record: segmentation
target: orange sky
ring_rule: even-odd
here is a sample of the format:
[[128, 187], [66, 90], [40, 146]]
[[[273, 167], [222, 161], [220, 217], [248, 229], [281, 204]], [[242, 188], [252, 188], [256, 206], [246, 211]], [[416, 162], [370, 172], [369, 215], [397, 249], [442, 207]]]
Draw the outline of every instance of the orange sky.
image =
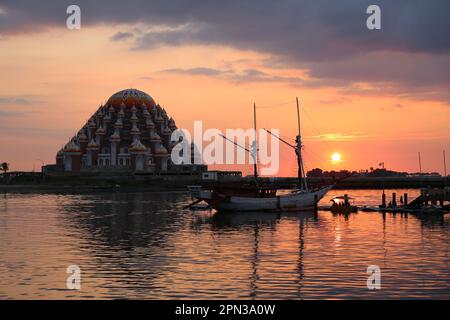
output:
[[[450, 158], [450, 134], [449, 130], [450, 106], [443, 101], [421, 100], [384, 93], [380, 87], [376, 95], [329, 86], [310, 86], [285, 80], [299, 78], [308, 81], [308, 72], [304, 70], [270, 65], [271, 55], [254, 51], [245, 51], [218, 45], [196, 45], [164, 46], [146, 50], [131, 50], [129, 42], [111, 42], [111, 36], [120, 30], [120, 26], [95, 26], [79, 30], [51, 29], [44, 32], [19, 34], [0, 38], [0, 161], [8, 161], [12, 170], [38, 170], [41, 162], [54, 163], [55, 153], [85, 122], [92, 113], [115, 92], [131, 86], [148, 93], [173, 116], [178, 126], [191, 130], [194, 120], [203, 120], [205, 128], [249, 128], [252, 124], [252, 103], [256, 101], [257, 106], [267, 106], [293, 100], [299, 95], [305, 111], [302, 119], [306, 169], [320, 167], [327, 170], [344, 168], [353, 170], [366, 169], [384, 161], [387, 168], [395, 170], [418, 171], [417, 152], [422, 152], [422, 170], [443, 172], [442, 150], [446, 149]], [[280, 128], [282, 136], [294, 138], [296, 133], [295, 102], [284, 106], [258, 109], [258, 127]], [[280, 176], [296, 175], [294, 153], [282, 146]], [[235, 75], [197, 75], [163, 71], [170, 69], [181, 70], [199, 67], [234, 71]], [[274, 76], [268, 80], [244, 81], [236, 77], [252, 67]], [[332, 152], [341, 152], [343, 159], [338, 165], [329, 161]], [[361, 89], [371, 84], [360, 83]], [[243, 167], [244, 175], [250, 167]]]

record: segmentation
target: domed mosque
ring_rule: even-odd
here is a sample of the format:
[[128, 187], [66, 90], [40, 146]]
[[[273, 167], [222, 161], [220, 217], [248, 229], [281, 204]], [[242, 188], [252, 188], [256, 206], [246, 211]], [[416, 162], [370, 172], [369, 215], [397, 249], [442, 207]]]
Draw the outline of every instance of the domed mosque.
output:
[[56, 155], [56, 166], [67, 172], [120, 171], [157, 173], [171, 171], [204, 171], [208, 169], [203, 165], [187, 165], [175, 166], [170, 159], [170, 153], [174, 145], [171, 141], [171, 133], [177, 129], [174, 119], [168, 116], [164, 108], [157, 104], [151, 96], [144, 92], [134, 89], [126, 89], [113, 94], [88, 120], [85, 124], [77, 133]]

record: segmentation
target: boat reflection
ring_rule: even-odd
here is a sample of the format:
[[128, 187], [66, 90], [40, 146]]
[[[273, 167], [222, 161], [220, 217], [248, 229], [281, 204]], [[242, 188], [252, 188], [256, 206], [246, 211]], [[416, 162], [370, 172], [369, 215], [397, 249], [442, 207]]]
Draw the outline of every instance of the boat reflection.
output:
[[200, 215], [193, 219], [192, 227], [195, 229], [202, 225], [211, 225], [213, 231], [219, 233], [225, 230], [230, 230], [241, 229], [251, 231], [253, 235], [253, 248], [251, 262], [252, 270], [250, 278], [250, 298], [256, 299], [258, 295], [258, 282], [259, 278], [258, 269], [260, 262], [260, 236], [263, 231], [269, 231], [274, 233], [278, 224], [282, 218], [298, 221], [298, 253], [296, 261], [291, 261], [296, 263], [297, 279], [296, 278], [297, 294], [297, 298], [302, 299], [302, 289], [304, 286], [304, 263], [305, 237], [305, 227], [309, 224], [318, 226], [318, 217], [317, 212], [310, 212], [291, 212], [279, 213], [257, 212], [245, 212], [241, 213], [237, 212], [231, 213], [221, 212], [217, 212], [207, 215]]

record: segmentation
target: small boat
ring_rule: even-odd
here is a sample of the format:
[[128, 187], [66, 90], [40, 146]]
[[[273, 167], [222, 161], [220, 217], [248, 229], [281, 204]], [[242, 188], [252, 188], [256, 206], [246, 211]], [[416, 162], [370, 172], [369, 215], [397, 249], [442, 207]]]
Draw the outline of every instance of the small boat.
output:
[[332, 213], [341, 214], [346, 214], [355, 213], [358, 211], [358, 207], [356, 206], [351, 205], [349, 201], [351, 198], [346, 195], [342, 196], [335, 197], [331, 200], [332, 204], [329, 209]]
[[245, 184], [219, 184], [207, 187], [197, 186], [188, 186], [188, 189], [195, 200], [191, 205], [195, 205], [203, 200], [210, 206], [218, 211], [293, 211], [310, 210], [315, 208], [317, 204], [334, 185], [330, 185], [314, 189], [310, 189], [307, 182], [302, 159], [302, 143], [300, 131], [300, 115], [298, 99], [297, 97], [298, 134], [296, 138], [296, 146], [277, 136], [268, 130], [264, 129], [270, 134], [295, 150], [297, 156], [298, 168], [299, 187], [293, 190], [289, 193], [278, 195], [277, 187], [272, 185], [264, 185], [258, 180], [257, 159], [256, 126], [256, 107], [254, 104], [254, 120], [255, 140], [252, 145], [252, 151], [223, 136], [224, 139], [249, 152], [254, 161], [254, 182]]

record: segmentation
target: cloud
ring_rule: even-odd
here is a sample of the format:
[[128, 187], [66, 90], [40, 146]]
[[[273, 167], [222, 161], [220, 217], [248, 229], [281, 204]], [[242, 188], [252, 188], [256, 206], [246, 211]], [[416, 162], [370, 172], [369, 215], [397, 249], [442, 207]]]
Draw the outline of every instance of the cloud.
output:
[[28, 105], [39, 104], [43, 102], [38, 98], [34, 96], [30, 96], [24, 95], [26, 96], [0, 96], [0, 105]]
[[339, 97], [329, 98], [319, 100], [319, 103], [322, 104], [330, 105], [333, 104], [339, 104], [349, 102], [352, 100], [348, 97], [344, 96], [337, 96]]
[[377, 137], [374, 135], [364, 135], [359, 132], [352, 132], [350, 133], [328, 133], [314, 136], [310, 137], [314, 140], [325, 141], [342, 141], [359, 140]]
[[[173, 43], [181, 40], [202, 43], [217, 43], [311, 60], [333, 59], [355, 55], [361, 52], [387, 50], [410, 52], [450, 53], [450, 46], [448, 16], [450, 4], [447, 0], [404, 0], [392, 1], [388, 0], [292, 1], [279, 2], [271, 0], [249, 1], [232, 0], [228, 1], [215, 0], [204, 2], [197, 2], [186, 0], [157, 0], [145, 2], [140, 0], [118, 1], [99, 0], [95, 1], [77, 0], [82, 12], [82, 24], [86, 26], [100, 24], [134, 24], [139, 23], [151, 26], [171, 26], [190, 25], [192, 30], [186, 29], [178, 31], [151, 32], [143, 36], [142, 43], [149, 41], [152, 46], [154, 38], [163, 43]], [[0, 26], [0, 33], [34, 32], [50, 27], [65, 28], [66, 9], [70, 1], [45, 0], [41, 1], [10, 1], [0, 0], [0, 5], [5, 13]], [[372, 4], [379, 4], [382, 10], [382, 29], [378, 31], [371, 31], [366, 28], [365, 23], [367, 17], [366, 8]]]
[[163, 70], [162, 72], [167, 73], [175, 74], [192, 75], [214, 76], [221, 76], [227, 73], [227, 71], [224, 71], [212, 68], [204, 67], [198, 67], [194, 68], [185, 69], [179, 68], [175, 68]]
[[[185, 0], [124, 1], [95, 1], [79, 0], [77, 4], [82, 8], [82, 28], [94, 25], [128, 25], [132, 31], [139, 27], [139, 32], [123, 31], [110, 38], [115, 41], [133, 38], [132, 50], [150, 50], [158, 46], [207, 45], [219, 45], [260, 52], [274, 57], [278, 64], [309, 71], [311, 81], [303, 83], [310, 86], [327, 85], [353, 89], [355, 83], [368, 82], [383, 86], [389, 91], [420, 98], [450, 100], [445, 92], [450, 80], [450, 24], [448, 20], [449, 0], [377, 0], [303, 1], [297, 0], [277, 1], [269, 0], [251, 1], [231, 0], [227, 1], [217, 0], [201, 2]], [[66, 9], [70, 1], [10, 1], [0, 0], [0, 6], [4, 12], [0, 21], [0, 34], [7, 35], [28, 32], [38, 32], [51, 28], [65, 28]], [[382, 29], [374, 31], [366, 29], [366, 7], [374, 3], [381, 7]], [[274, 79], [248, 70], [247, 74], [242, 74], [242, 79]], [[375, 91], [361, 90], [364, 95]], [[235, 78], [238, 82], [239, 74]]]
[[118, 32], [112, 36], [111, 39], [113, 41], [122, 41], [127, 39], [135, 37], [133, 36], [135, 35], [131, 32]]
[[19, 117], [24, 115], [24, 113], [23, 112], [11, 111], [4, 110], [0, 110], [0, 118]]
[[240, 70], [236, 70], [232, 68], [226, 69], [220, 69], [205, 67], [196, 67], [192, 68], [176, 68], [163, 70], [160, 72], [174, 74], [196, 76], [206, 76], [238, 83], [261, 82], [283, 82], [293, 84], [300, 84], [304, 82], [304, 79], [297, 77], [278, 76], [261, 71], [257, 69], [251, 68]]

